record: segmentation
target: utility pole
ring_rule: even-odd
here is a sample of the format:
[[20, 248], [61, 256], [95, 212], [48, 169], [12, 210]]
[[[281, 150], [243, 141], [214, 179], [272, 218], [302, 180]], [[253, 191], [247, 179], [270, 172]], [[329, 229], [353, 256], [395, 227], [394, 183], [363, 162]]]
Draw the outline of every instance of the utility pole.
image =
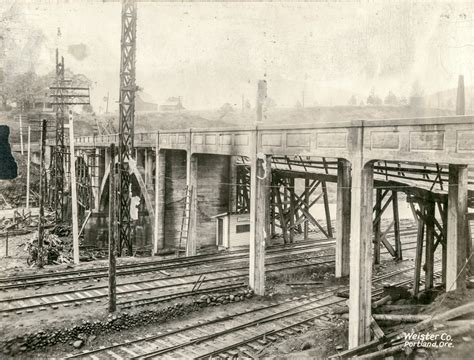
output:
[[71, 192], [72, 220], [73, 249], [73, 258], [75, 264], [79, 264], [80, 260], [79, 253], [79, 240], [78, 217], [77, 194], [76, 182], [75, 159], [74, 135], [73, 122], [73, 116], [70, 110], [69, 117], [69, 125], [68, 123], [69, 131], [70, 159]]
[[29, 210], [30, 189], [30, 172], [31, 152], [31, 128], [32, 127], [28, 126], [28, 130], [27, 141], [28, 141], [27, 146], [27, 179], [26, 200], [26, 209]]
[[23, 136], [22, 118], [22, 113], [20, 112], [19, 116], [20, 134], [20, 142], [21, 154], [23, 157], [24, 153]]
[[109, 303], [108, 309], [110, 313], [116, 312], [116, 258], [117, 250], [115, 238], [115, 232], [117, 220], [116, 215], [116, 189], [115, 178], [116, 174], [115, 159], [115, 146], [112, 142], [110, 146], [110, 157], [109, 190], [109, 216], [108, 237], [109, 269], [108, 268], [109, 275], [109, 281], [108, 285]]
[[39, 191], [39, 210], [38, 233], [38, 267], [41, 268], [44, 266], [43, 261], [43, 243], [44, 227], [43, 223], [44, 219], [44, 194], [46, 190], [44, 184], [44, 180], [46, 175], [45, 168], [45, 154], [46, 140], [47, 124], [45, 118], [41, 122], [41, 128], [40, 151], [40, 168]]
[[118, 206], [119, 212], [119, 255], [126, 245], [130, 256], [132, 252], [131, 231], [130, 200], [129, 190], [130, 186], [129, 163], [133, 149], [134, 125], [135, 99], [136, 88], [135, 79], [136, 37], [137, 11], [136, 0], [122, 0], [122, 18], [121, 53], [119, 109], [119, 147], [118, 151], [119, 163], [119, 194], [120, 202]]

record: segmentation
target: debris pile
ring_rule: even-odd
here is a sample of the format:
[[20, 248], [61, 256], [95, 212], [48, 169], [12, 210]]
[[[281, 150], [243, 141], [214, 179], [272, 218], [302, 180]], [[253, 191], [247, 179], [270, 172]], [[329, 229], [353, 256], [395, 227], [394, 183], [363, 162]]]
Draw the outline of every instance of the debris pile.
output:
[[22, 213], [14, 209], [12, 217], [2, 217], [0, 220], [0, 233], [5, 233], [7, 232], [12, 235], [21, 235], [26, 234], [36, 229], [38, 225], [38, 215], [32, 215], [31, 211], [27, 212], [23, 208]]
[[[43, 264], [49, 265], [65, 263], [70, 263], [72, 260], [71, 249], [71, 244], [64, 241], [51, 231], [46, 231], [43, 237], [43, 249], [42, 253], [43, 259]], [[33, 238], [25, 243], [18, 245], [24, 247], [24, 251], [28, 253], [27, 264], [32, 266], [38, 263], [39, 258], [38, 237], [38, 233], [36, 232]]]

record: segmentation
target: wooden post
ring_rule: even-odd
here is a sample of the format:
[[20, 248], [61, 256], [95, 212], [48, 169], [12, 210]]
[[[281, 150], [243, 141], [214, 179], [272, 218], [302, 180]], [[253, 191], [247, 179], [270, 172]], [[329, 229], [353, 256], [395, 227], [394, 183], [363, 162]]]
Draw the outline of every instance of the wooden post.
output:
[[418, 221], [417, 240], [415, 258], [414, 282], [413, 292], [415, 297], [418, 295], [420, 282], [421, 273], [421, 269], [423, 249], [424, 235], [425, 225], [423, 217], [424, 217], [425, 211], [423, 203], [420, 202], [419, 205], [420, 209], [420, 213], [418, 217]]
[[377, 187], [376, 192], [375, 214], [374, 233], [374, 263], [379, 265], [380, 261], [380, 246], [381, 224], [381, 211], [382, 193], [382, 189]]
[[76, 182], [75, 163], [74, 131], [72, 111], [69, 115], [69, 134], [70, 156], [70, 171], [71, 181], [70, 182], [71, 190], [72, 221], [73, 252], [73, 258], [75, 264], [79, 264], [80, 260], [79, 255], [79, 238], [78, 217], [77, 194]]
[[188, 189], [192, 189], [190, 205], [189, 217], [189, 228], [186, 247], [186, 256], [192, 256], [196, 255], [197, 247], [197, 203], [198, 184], [197, 181], [198, 162], [197, 155], [193, 155], [190, 150], [187, 153], [187, 171], [186, 184]]
[[434, 245], [435, 226], [434, 222], [435, 210], [435, 206], [433, 202], [429, 201], [426, 204], [426, 237], [425, 260], [425, 289], [430, 289], [433, 287], [434, 263]]
[[46, 172], [45, 171], [45, 151], [46, 143], [47, 125], [46, 120], [43, 119], [41, 122], [41, 126], [40, 155], [40, 168], [39, 191], [39, 209], [38, 232], [38, 267], [41, 268], [44, 266], [43, 261], [43, 245], [44, 227], [43, 223], [44, 219], [44, 194], [46, 191], [44, 184]]
[[116, 311], [116, 260], [117, 250], [115, 238], [116, 222], [116, 179], [115, 172], [116, 170], [114, 162], [115, 154], [115, 146], [112, 142], [110, 146], [110, 152], [111, 156], [109, 178], [109, 213], [108, 236], [108, 242], [109, 266], [108, 273], [109, 271], [108, 294], [109, 299], [108, 310], [111, 314]]
[[468, 168], [464, 165], [453, 165], [449, 164], [449, 183], [448, 198], [447, 221], [447, 258], [446, 281], [446, 291], [452, 291], [465, 286], [465, 279], [466, 269], [465, 264], [467, 255], [466, 251], [468, 247], [467, 228], [468, 224], [466, 219], [467, 207]]
[[265, 156], [266, 160], [266, 165], [262, 159], [257, 159], [255, 155], [251, 157], [251, 190], [250, 194], [251, 198], [250, 209], [250, 253], [249, 284], [250, 288], [254, 290], [255, 294], [263, 296], [265, 291], [265, 243], [270, 231], [270, 200], [271, 178], [271, 156]]
[[392, 203], [393, 215], [394, 227], [395, 247], [397, 256], [397, 260], [402, 260], [403, 258], [401, 241], [400, 234], [399, 208], [398, 207], [398, 193], [395, 189], [392, 192]]
[[32, 127], [28, 126], [28, 130], [27, 139], [28, 143], [27, 144], [27, 179], [26, 200], [26, 209], [29, 210], [30, 196], [30, 174], [31, 166], [30, 168], [31, 156], [31, 128]]
[[371, 259], [373, 196], [373, 163], [368, 163], [364, 165], [362, 157], [355, 156], [352, 165], [351, 222], [350, 261], [350, 274], [354, 274], [350, 278], [349, 321], [349, 348], [356, 347], [370, 341], [371, 305], [371, 286], [372, 268]]
[[327, 228], [327, 233], [329, 238], [333, 238], [332, 225], [330, 213], [329, 202], [327, 188], [326, 183], [325, 181], [321, 181], [322, 190], [323, 194], [323, 199], [325, 211], [326, 220]]
[[20, 142], [21, 154], [23, 157], [24, 153], [23, 138], [23, 132], [22, 119], [22, 115], [21, 112], [19, 116], [20, 134]]
[[[309, 185], [310, 183], [309, 178], [305, 178], [304, 181], [305, 190], [304, 191], [304, 207], [307, 213], [308, 211], [309, 213], [309, 203], [310, 199], [309, 194]], [[304, 240], [308, 240], [309, 222], [307, 219], [304, 223]]]
[[335, 275], [337, 278], [349, 275], [349, 257], [350, 253], [351, 207], [351, 166], [350, 162], [344, 159], [338, 159], [337, 172], [337, 198], [336, 231], [336, 266]]
[[294, 199], [295, 179], [293, 178], [289, 178], [288, 181], [288, 185], [289, 199], [286, 201], [289, 201], [290, 217], [290, 228], [289, 237], [290, 243], [294, 243], [295, 223], [295, 204]]

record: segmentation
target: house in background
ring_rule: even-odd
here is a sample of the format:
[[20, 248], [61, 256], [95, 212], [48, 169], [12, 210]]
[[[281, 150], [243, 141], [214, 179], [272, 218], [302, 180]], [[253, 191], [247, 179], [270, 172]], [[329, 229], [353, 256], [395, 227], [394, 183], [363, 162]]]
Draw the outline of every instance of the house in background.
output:
[[178, 112], [184, 109], [182, 103], [180, 95], [179, 97], [172, 97], [168, 98], [166, 102], [160, 106], [160, 111], [167, 112]]
[[154, 112], [158, 111], [158, 107], [157, 103], [153, 102], [152, 96], [144, 92], [140, 92], [136, 94], [135, 105], [135, 111], [140, 112]]

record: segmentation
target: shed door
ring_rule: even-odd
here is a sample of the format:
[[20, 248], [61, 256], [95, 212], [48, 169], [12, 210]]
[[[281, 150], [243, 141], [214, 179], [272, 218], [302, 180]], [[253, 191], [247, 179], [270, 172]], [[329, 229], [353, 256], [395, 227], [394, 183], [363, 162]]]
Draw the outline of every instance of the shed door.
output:
[[219, 246], [223, 246], [224, 245], [223, 236], [224, 230], [223, 232], [224, 222], [222, 218], [218, 218], [218, 229], [217, 233], [218, 239], [218, 244]]

